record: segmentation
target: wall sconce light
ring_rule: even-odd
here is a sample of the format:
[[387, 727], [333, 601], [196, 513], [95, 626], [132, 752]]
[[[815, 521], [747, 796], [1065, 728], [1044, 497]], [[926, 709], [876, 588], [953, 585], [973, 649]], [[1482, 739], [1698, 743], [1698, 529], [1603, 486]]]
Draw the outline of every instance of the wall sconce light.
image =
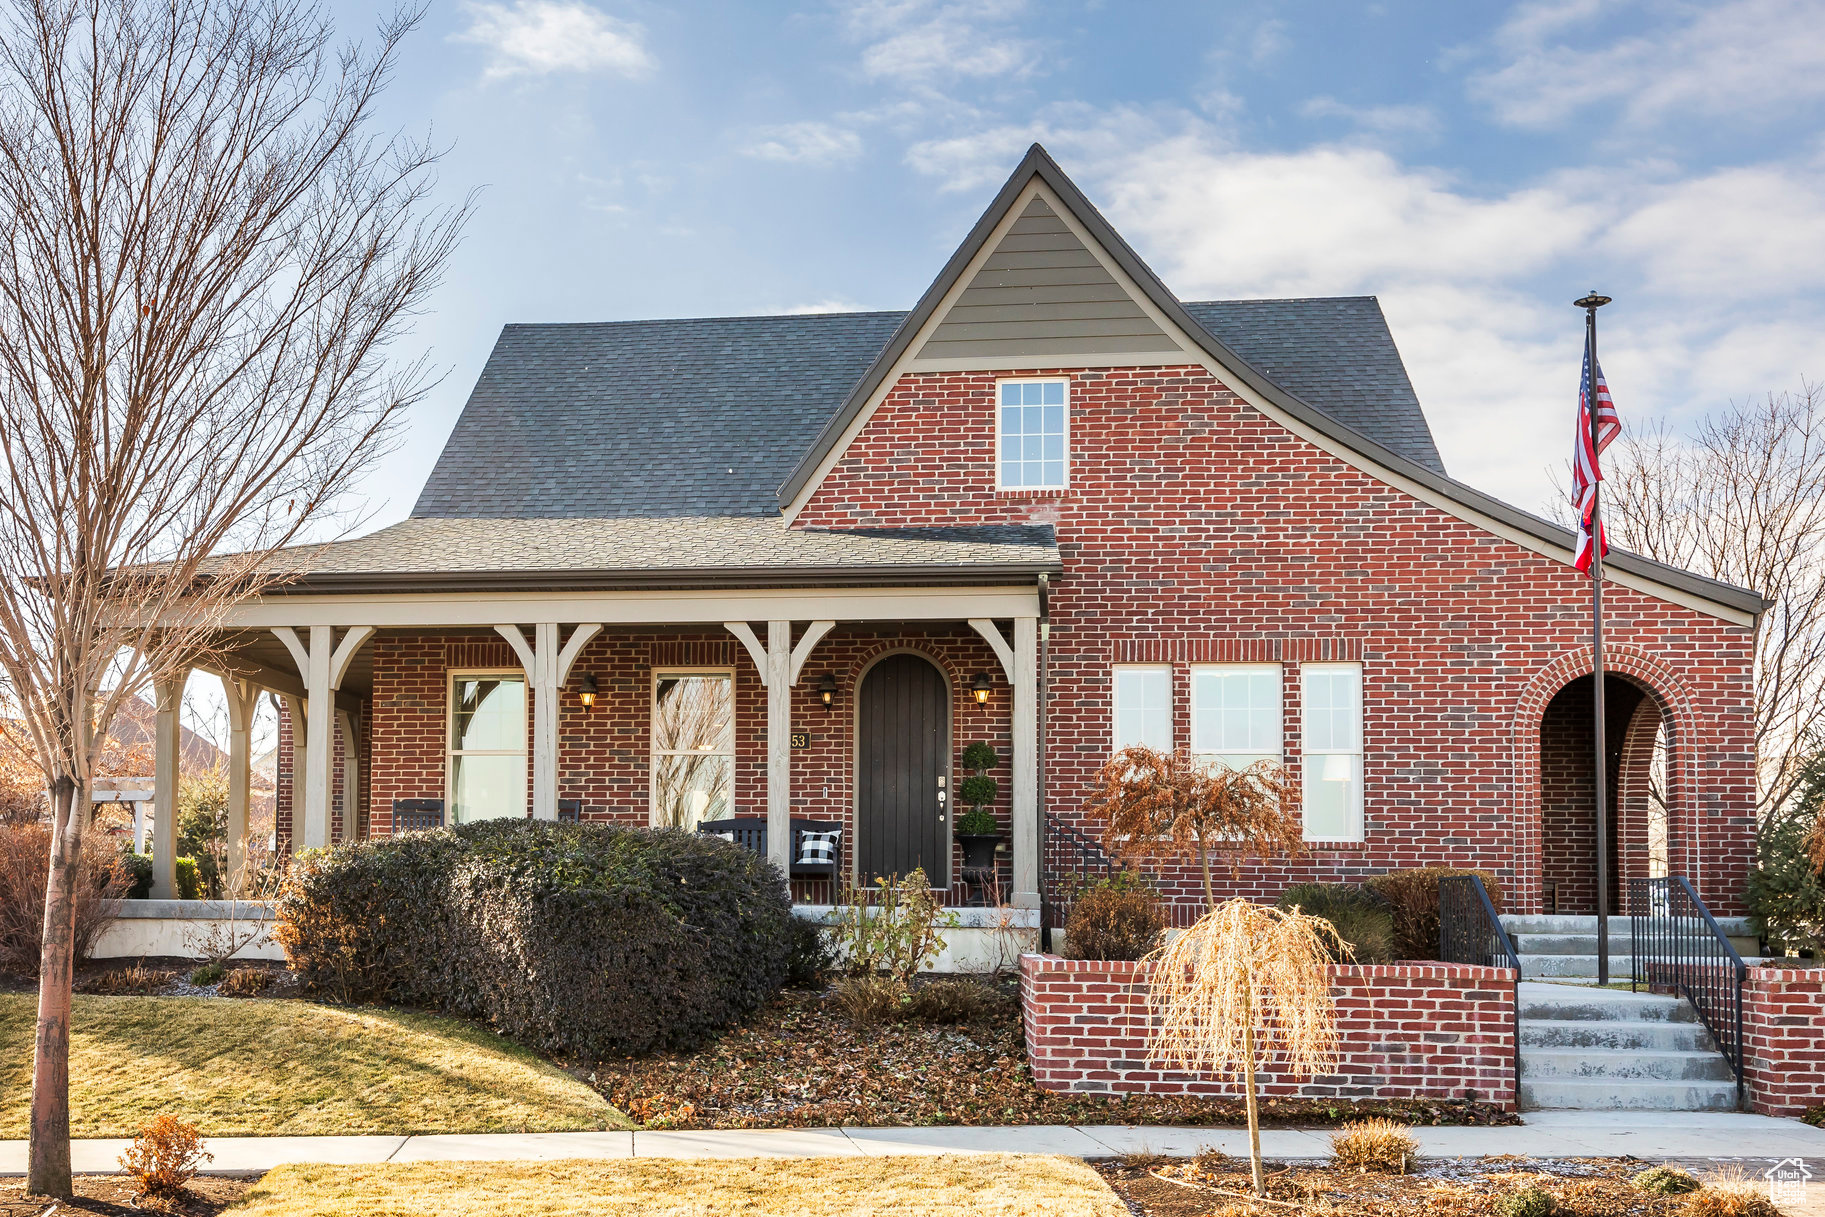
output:
[[833, 707], [834, 701], [838, 688], [836, 680], [832, 674], [826, 673], [822, 678], [817, 688], [818, 695], [822, 703], [827, 709]]
[[596, 680], [592, 674], [585, 673], [581, 678], [578, 698], [581, 705], [586, 709], [593, 709], [597, 696], [598, 688]]
[[979, 705], [986, 704], [992, 687], [990, 679], [986, 673], [978, 673], [970, 686], [976, 701]]

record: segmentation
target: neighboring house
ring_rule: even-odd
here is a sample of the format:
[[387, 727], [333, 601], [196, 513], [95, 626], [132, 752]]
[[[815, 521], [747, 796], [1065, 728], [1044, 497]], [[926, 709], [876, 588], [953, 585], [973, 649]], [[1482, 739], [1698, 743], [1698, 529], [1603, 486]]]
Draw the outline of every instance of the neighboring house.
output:
[[[239, 674], [288, 698], [277, 771], [279, 833], [304, 847], [342, 835], [341, 793], [356, 790], [350, 831], [391, 832], [395, 806], [439, 806], [451, 821], [527, 816], [686, 826], [735, 814], [770, 817], [779, 858], [788, 815], [843, 824], [845, 870], [858, 878], [923, 866], [936, 885], [962, 891], [948, 824], [961, 749], [979, 739], [996, 746], [1011, 893], [1030, 905], [1068, 852], [1092, 776], [1114, 746], [1140, 742], [1234, 761], [1279, 758], [1300, 781], [1309, 851], [1297, 861], [1220, 870], [1225, 891], [1271, 898], [1289, 884], [1441, 862], [1497, 871], [1514, 910], [1594, 911], [1589, 583], [1569, 565], [1570, 533], [1449, 478], [1375, 298], [1180, 302], [1039, 147], [1032, 149], [912, 311], [506, 327], [408, 520], [358, 539], [296, 552], [293, 582], [230, 613]], [[1630, 878], [1659, 863], [1688, 876], [1715, 911], [1735, 911], [1753, 848], [1751, 645], [1761, 600], [1753, 593], [1617, 552], [1607, 566], [1612, 872]], [[1656, 735], [1668, 745], [1665, 859], [1649, 858], [1648, 771]], [[1162, 876], [1176, 900], [1198, 899], [1189, 873]], [[338, 746], [295, 752], [293, 726]]]

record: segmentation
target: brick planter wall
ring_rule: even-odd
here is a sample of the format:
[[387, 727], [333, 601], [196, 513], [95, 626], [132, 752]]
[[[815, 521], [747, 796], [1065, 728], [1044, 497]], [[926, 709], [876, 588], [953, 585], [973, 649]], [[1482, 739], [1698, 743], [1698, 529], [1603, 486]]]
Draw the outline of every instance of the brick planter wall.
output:
[[[1335, 1073], [1316, 1077], [1288, 1077], [1271, 1068], [1258, 1077], [1265, 1096], [1403, 1099], [1477, 1099], [1512, 1108], [1515, 1102], [1513, 1009], [1516, 977], [1512, 970], [1437, 963], [1406, 963], [1391, 965], [1339, 965], [1331, 968], [1343, 1047]], [[1237, 1096], [1240, 1088], [1223, 1076], [1190, 1074], [1148, 1065], [1145, 1060], [1151, 1022], [1139, 964], [1071, 960], [1030, 953], [1021, 960], [1023, 1018], [1027, 1051], [1036, 1083], [1044, 1090]]]
[[1795, 1115], [1825, 1101], [1825, 968], [1800, 970], [1751, 967], [1743, 991], [1745, 1078], [1753, 1110], [1768, 1115]]

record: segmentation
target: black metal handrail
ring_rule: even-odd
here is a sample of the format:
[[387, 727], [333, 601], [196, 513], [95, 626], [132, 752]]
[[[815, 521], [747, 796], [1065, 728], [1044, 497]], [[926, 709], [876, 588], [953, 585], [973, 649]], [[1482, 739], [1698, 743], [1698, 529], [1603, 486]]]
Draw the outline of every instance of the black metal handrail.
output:
[[1684, 876], [1674, 876], [1631, 880], [1629, 886], [1632, 967], [1631, 990], [1646, 986], [1650, 992], [1675, 993], [1689, 1000], [1733, 1071], [1736, 1080], [1738, 1109], [1743, 1107], [1745, 1085], [1743, 1044], [1742, 991], [1748, 967]]
[[1519, 1020], [1519, 986], [1521, 970], [1517, 952], [1480, 877], [1473, 874], [1441, 878], [1439, 892], [1440, 927], [1439, 936], [1439, 959], [1444, 962], [1514, 969], [1516, 981], [1516, 993], [1511, 1007], [1512, 1065], [1517, 1105], [1520, 1099], [1521, 1071]]
[[1062, 927], [1077, 893], [1090, 883], [1113, 876], [1118, 868], [1094, 839], [1049, 815], [1044, 821], [1041, 891], [1041, 915], [1042, 949], [1051, 950], [1051, 930]]

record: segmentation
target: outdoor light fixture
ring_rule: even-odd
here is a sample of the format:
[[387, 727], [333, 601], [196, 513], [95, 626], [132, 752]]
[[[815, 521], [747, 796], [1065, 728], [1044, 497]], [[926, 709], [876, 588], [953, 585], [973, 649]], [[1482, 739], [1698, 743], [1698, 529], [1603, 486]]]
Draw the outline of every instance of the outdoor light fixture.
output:
[[578, 695], [580, 704], [586, 709], [593, 709], [596, 700], [598, 689], [596, 680], [593, 675], [585, 673], [581, 678], [579, 694]]
[[971, 689], [978, 704], [986, 704], [992, 687], [990, 679], [986, 673], [977, 673], [971, 685]]
[[832, 708], [838, 687], [833, 674], [826, 673], [822, 678], [818, 686], [817, 691], [822, 704], [827, 708]]

